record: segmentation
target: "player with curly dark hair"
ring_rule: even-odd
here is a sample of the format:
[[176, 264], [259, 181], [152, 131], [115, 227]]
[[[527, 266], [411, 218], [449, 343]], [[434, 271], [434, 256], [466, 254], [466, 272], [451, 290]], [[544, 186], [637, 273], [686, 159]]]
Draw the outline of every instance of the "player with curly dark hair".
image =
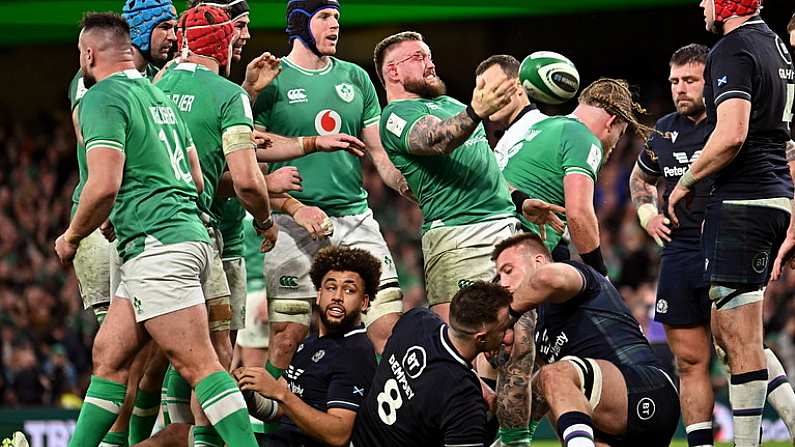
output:
[[275, 446], [302, 445], [310, 446], [345, 445], [349, 442], [358, 410], [370, 387], [376, 369], [376, 356], [360, 317], [378, 291], [381, 273], [381, 261], [364, 249], [331, 246], [319, 251], [312, 263], [309, 274], [317, 292], [316, 302], [320, 310], [319, 334], [308, 336], [298, 348], [285, 374], [288, 384], [287, 390], [264, 368], [241, 368], [235, 371], [241, 390], [257, 392], [247, 396], [253, 415], [264, 420], [272, 420], [281, 415], [280, 428], [272, 434], [268, 445]]

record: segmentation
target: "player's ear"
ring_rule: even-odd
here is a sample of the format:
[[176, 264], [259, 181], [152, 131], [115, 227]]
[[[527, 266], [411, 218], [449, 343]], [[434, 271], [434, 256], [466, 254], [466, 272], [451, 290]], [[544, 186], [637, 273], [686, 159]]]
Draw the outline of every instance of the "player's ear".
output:
[[318, 289], [317, 291], [316, 300], [315, 304], [319, 306], [320, 306], [321, 293], [321, 289]]
[[361, 307], [361, 311], [364, 312], [370, 307], [370, 299], [369, 295], [365, 293], [363, 296]]

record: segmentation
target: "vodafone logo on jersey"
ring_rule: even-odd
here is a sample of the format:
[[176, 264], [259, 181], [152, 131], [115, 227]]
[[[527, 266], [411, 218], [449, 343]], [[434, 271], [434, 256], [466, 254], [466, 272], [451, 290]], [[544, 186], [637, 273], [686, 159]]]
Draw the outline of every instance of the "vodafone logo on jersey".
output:
[[325, 135], [339, 133], [342, 123], [341, 116], [336, 111], [329, 109], [323, 109], [315, 116], [315, 128], [319, 135]]

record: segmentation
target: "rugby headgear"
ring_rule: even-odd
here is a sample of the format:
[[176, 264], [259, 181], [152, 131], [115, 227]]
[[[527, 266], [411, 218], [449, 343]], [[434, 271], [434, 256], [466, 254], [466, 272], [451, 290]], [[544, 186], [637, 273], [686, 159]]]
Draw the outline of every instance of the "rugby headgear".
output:
[[249, 6], [246, 0], [191, 0], [190, 5], [192, 7], [201, 4], [223, 8], [227, 11], [232, 21], [235, 21], [241, 17], [249, 14], [250, 10]]
[[175, 10], [171, 0], [126, 0], [122, 11], [122, 15], [130, 26], [130, 35], [132, 44], [148, 59], [151, 59], [150, 52], [152, 31], [162, 22], [176, 19]]
[[319, 11], [323, 9], [331, 8], [340, 10], [339, 0], [289, 0], [287, 8], [287, 21], [288, 25], [286, 29], [290, 43], [295, 39], [300, 39], [315, 54], [319, 57], [323, 56], [319, 51], [310, 29], [310, 23], [313, 16]]
[[217, 61], [221, 67], [225, 67], [225, 72], [228, 77], [232, 53], [232, 48], [235, 38], [235, 28], [225, 9], [205, 4], [201, 4], [185, 11], [179, 18], [177, 29], [177, 42], [183, 58], [187, 57], [188, 53], [213, 59]]
[[714, 10], [715, 16], [714, 21], [718, 23], [722, 23], [732, 16], [744, 16], [756, 14], [761, 5], [762, 1], [760, 0], [714, 0]]

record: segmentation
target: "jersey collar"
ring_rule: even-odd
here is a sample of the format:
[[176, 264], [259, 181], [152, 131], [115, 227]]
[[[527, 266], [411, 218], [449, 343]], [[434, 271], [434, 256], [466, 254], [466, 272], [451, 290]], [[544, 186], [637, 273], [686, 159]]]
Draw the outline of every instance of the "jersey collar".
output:
[[329, 56], [329, 60], [325, 67], [318, 69], [309, 69], [301, 67], [294, 62], [289, 59], [289, 57], [285, 57], [281, 59], [283, 63], [305, 75], [310, 76], [319, 76], [324, 75], [331, 71], [333, 67], [335, 62], [335, 58]]
[[448, 330], [448, 326], [444, 324], [440, 326], [439, 336], [442, 345], [450, 355], [454, 359], [460, 363], [465, 367], [470, 368], [469, 363], [464, 360], [452, 344], [449, 339]]
[[532, 103], [530, 103], [530, 104], [524, 107], [519, 113], [513, 121], [509, 124], [508, 128], [509, 128], [518, 122], [523, 116], [532, 111], [537, 109], [537, 107]]

